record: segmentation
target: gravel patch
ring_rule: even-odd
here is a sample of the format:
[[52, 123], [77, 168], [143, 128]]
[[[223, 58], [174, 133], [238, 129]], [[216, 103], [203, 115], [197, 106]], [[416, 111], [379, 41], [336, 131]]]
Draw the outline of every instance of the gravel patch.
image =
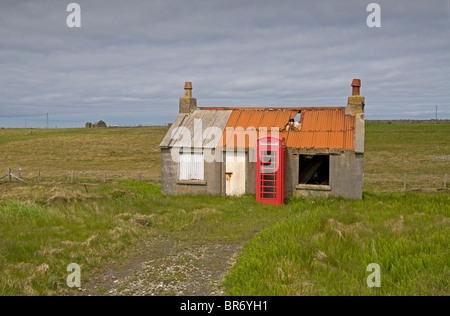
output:
[[111, 296], [162, 296], [166, 295], [175, 296], [219, 296], [224, 294], [221, 285], [225, 276], [233, 265], [238, 254], [241, 249], [241, 245], [216, 243], [206, 244], [194, 244], [183, 241], [178, 241], [162, 238], [158, 238], [150, 242], [133, 257], [128, 260], [125, 265], [113, 268], [102, 274], [94, 277], [82, 284], [79, 294], [83, 295], [98, 296], [102, 295]]

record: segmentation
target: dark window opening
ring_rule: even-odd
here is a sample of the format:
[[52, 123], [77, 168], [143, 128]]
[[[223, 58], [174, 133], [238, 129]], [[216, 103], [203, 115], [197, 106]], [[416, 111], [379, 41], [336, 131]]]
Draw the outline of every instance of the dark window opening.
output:
[[325, 155], [299, 155], [299, 184], [324, 185], [329, 185], [329, 156]]

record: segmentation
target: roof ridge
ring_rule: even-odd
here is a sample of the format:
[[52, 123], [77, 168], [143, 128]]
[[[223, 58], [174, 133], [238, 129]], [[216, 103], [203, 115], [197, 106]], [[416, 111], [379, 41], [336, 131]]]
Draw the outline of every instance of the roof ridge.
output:
[[277, 110], [292, 111], [312, 111], [335, 110], [340, 110], [345, 109], [345, 106], [331, 106], [327, 107], [199, 107], [196, 109], [201, 110], [226, 110], [253, 111], [273, 111]]

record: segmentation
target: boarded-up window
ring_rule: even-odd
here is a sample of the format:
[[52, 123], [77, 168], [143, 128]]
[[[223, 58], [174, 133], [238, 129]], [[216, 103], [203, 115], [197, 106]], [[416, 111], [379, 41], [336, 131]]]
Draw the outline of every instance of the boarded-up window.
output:
[[202, 153], [181, 153], [179, 161], [179, 180], [204, 180], [204, 159]]

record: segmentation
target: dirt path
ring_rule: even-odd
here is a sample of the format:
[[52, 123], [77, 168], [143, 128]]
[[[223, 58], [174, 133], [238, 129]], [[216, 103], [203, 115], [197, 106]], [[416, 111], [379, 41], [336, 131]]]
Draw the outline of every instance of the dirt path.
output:
[[127, 259], [124, 265], [111, 268], [106, 272], [83, 283], [79, 295], [121, 295], [138, 296], [169, 295], [184, 296], [191, 295], [218, 296], [223, 294], [221, 284], [226, 274], [234, 263], [241, 246], [234, 244], [194, 244], [183, 241], [178, 241], [165, 238], [156, 238], [150, 241], [136, 253], [134, 257]]

